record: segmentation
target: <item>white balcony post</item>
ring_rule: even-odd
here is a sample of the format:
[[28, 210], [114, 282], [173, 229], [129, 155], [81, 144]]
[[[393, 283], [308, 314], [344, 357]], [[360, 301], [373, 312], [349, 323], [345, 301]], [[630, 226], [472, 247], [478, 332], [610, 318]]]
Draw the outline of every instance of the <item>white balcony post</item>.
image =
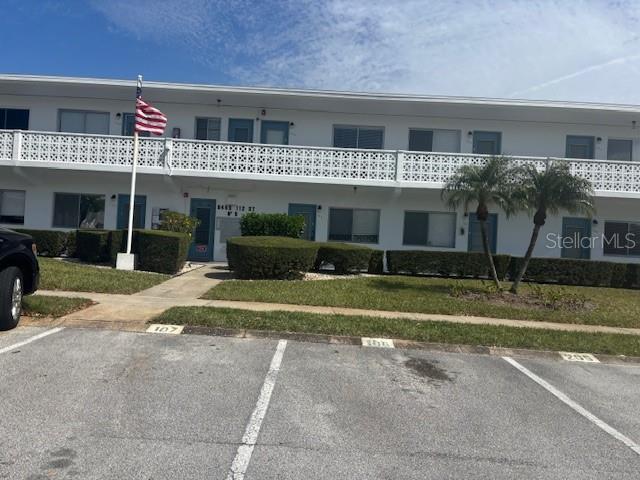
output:
[[21, 158], [22, 150], [22, 143], [23, 135], [21, 131], [13, 131], [13, 138], [12, 159], [14, 164], [19, 164]]
[[165, 138], [164, 155], [164, 164], [163, 166], [165, 171], [171, 176], [173, 171], [172, 160], [173, 155], [172, 150], [173, 152], [173, 140], [170, 138]]
[[397, 182], [401, 182], [403, 179], [404, 166], [405, 158], [405, 153], [401, 151], [396, 151], [395, 157], [396, 157], [395, 180]]

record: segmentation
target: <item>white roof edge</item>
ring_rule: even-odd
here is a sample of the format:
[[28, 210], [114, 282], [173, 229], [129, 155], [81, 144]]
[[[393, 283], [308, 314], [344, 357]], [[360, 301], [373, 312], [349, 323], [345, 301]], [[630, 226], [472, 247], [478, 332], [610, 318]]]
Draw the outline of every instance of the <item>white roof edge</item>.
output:
[[[261, 94], [316, 97], [389, 101], [485, 105], [494, 106], [510, 106], [575, 109], [618, 111], [619, 112], [640, 113], [640, 105], [590, 102], [545, 100], [492, 98], [488, 97], [476, 97], [390, 93], [360, 92], [274, 87], [238, 86], [161, 82], [144, 80], [144, 87], [189, 91], [196, 91], [207, 92]], [[42, 83], [75, 84], [98, 86], [112, 86], [135, 87], [136, 79], [129, 80], [81, 77], [51, 76], [15, 74], [0, 74], [0, 81], [8, 81]]]

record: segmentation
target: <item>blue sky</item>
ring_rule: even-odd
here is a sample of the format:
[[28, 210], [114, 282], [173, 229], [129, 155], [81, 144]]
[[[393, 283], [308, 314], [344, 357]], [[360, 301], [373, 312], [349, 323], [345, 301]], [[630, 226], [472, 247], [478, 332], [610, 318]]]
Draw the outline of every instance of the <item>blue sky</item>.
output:
[[121, 78], [133, 78], [140, 72], [149, 80], [246, 85], [290, 86], [327, 89], [524, 98], [558, 99], [640, 104], [640, 1], [620, 0], [404, 0], [262, 0], [2, 0], [2, 56], [0, 70], [4, 73], [41, 74]]

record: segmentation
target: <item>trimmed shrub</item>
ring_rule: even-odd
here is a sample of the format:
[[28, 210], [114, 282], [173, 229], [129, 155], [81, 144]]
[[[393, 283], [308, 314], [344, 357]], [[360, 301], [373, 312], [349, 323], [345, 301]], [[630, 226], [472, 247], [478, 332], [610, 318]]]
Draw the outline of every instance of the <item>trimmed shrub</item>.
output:
[[[401, 273], [450, 276], [471, 277], [489, 277], [489, 269], [484, 253], [478, 252], [451, 252], [404, 250], [397, 251], [387, 251], [387, 267], [390, 273], [396, 274]], [[493, 255], [494, 261], [499, 279], [504, 279], [509, 271], [510, 255]]]
[[106, 230], [78, 230], [76, 236], [76, 256], [83, 261], [93, 263], [105, 263], [110, 261], [109, 248], [109, 243], [110, 231]]
[[65, 253], [67, 244], [68, 237], [70, 233], [66, 231], [50, 230], [20, 229], [13, 229], [17, 232], [24, 233], [32, 236], [36, 244], [39, 256], [48, 257], [56, 257]]
[[240, 227], [242, 236], [271, 236], [299, 238], [304, 229], [305, 224], [303, 216], [290, 216], [286, 214], [248, 213], [241, 217]]
[[[587, 286], [620, 287], [631, 288], [638, 285], [638, 265], [600, 261], [556, 258], [531, 258], [523, 280], [544, 283], [555, 283], [567, 285]], [[512, 258], [509, 275], [513, 278], [522, 264], [523, 258]]]
[[318, 250], [318, 244], [309, 241], [284, 237], [262, 236], [244, 236], [227, 239], [227, 255], [238, 277], [244, 279], [266, 279], [270, 278], [283, 279], [299, 278], [301, 273], [308, 272], [314, 265]]
[[318, 270], [324, 266], [329, 264], [334, 266], [335, 273], [343, 274], [368, 270], [373, 250], [365, 246], [342, 243], [327, 242], [318, 244], [319, 248], [315, 262], [315, 269]]
[[67, 232], [67, 235], [65, 245], [65, 252], [68, 257], [76, 257], [76, 241], [77, 233], [76, 229], [71, 231]]
[[[134, 251], [137, 253], [138, 269], [147, 271], [170, 274], [174, 274], [180, 271], [184, 265], [186, 261], [190, 244], [190, 236], [185, 233], [174, 232], [155, 230], [138, 230], [134, 232], [135, 240], [135, 247]], [[126, 235], [122, 236], [126, 239]]]
[[[124, 251], [124, 241], [126, 241], [126, 232], [123, 230], [78, 230], [73, 237], [73, 244], [68, 248], [74, 248], [76, 257], [83, 261], [91, 263], [108, 263], [115, 265], [118, 252]], [[134, 238], [136, 232], [134, 230]]]
[[384, 270], [384, 250], [378, 250], [372, 249], [372, 253], [370, 258], [367, 272], [371, 274], [383, 274]]

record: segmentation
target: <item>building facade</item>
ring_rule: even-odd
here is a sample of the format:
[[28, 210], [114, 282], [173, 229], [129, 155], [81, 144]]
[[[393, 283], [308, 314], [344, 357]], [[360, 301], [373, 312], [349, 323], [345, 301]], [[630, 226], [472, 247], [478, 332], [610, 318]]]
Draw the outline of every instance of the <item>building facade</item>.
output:
[[[597, 197], [597, 212], [593, 218], [578, 218], [565, 213], [549, 219], [534, 255], [630, 262], [640, 262], [640, 143], [639, 129], [640, 107], [580, 103], [434, 97], [174, 84], [146, 82], [142, 96], [168, 116], [167, 138], [141, 138], [134, 224], [141, 228], [155, 228], [164, 209], [191, 214], [201, 219], [190, 255], [196, 260], [225, 260], [226, 238], [239, 234], [239, 218], [246, 212], [279, 212], [304, 215], [308, 223], [304, 235], [312, 240], [356, 242], [382, 249], [480, 250], [479, 227], [472, 212], [448, 210], [440, 196], [442, 185], [461, 165], [482, 163], [489, 154], [509, 155], [515, 163], [532, 162], [542, 168], [549, 157], [570, 163], [572, 171], [592, 181]], [[0, 75], [0, 226], [41, 229], [120, 228], [126, 227], [133, 140], [134, 81]], [[490, 223], [491, 245], [495, 252], [523, 256], [533, 223], [526, 214], [506, 218], [503, 211], [494, 211]], [[621, 245], [607, 242], [613, 234], [632, 240]]]

